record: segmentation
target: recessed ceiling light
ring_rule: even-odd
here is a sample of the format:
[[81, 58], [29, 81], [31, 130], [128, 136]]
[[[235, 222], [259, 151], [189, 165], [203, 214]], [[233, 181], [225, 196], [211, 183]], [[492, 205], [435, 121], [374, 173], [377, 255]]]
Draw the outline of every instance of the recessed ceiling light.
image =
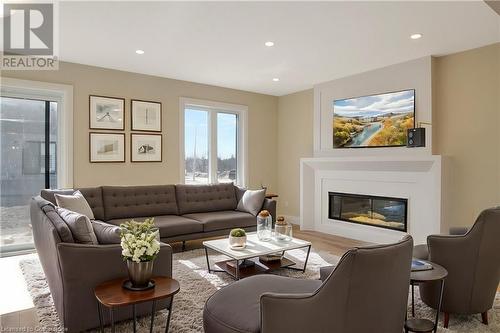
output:
[[139, 49], [135, 51], [137, 53], [135, 54], [140, 54], [141, 55], [145, 53], [143, 50]]
[[265, 46], [270, 47], [274, 46], [274, 42], [270, 41], [266, 41], [268, 42], [265, 42]]
[[415, 40], [418, 39], [422, 38], [423, 35], [419, 33], [414, 33], [416, 34], [412, 34], [410, 37], [410, 38]]
[[281, 80], [278, 78], [275, 78], [271, 79], [275, 82], [277, 82]]

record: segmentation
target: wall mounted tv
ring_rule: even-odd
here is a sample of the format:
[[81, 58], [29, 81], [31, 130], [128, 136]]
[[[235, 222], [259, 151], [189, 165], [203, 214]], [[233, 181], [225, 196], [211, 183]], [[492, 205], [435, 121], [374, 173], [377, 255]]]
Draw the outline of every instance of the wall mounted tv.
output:
[[407, 146], [407, 129], [414, 128], [415, 120], [415, 89], [407, 90], [338, 100], [334, 100], [333, 105], [333, 148], [363, 148]]

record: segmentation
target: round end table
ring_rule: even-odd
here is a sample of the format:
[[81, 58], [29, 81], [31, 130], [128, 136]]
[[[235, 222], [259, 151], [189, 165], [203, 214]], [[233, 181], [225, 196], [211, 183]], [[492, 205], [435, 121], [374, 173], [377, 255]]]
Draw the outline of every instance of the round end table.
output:
[[123, 278], [117, 279], [105, 282], [99, 285], [93, 290], [98, 304], [98, 312], [101, 332], [104, 332], [102, 306], [110, 309], [111, 331], [115, 333], [115, 327], [113, 317], [113, 309], [117, 307], [132, 305], [133, 313], [133, 331], [136, 332], [136, 304], [146, 302], [152, 302], [152, 307], [150, 328], [150, 332], [153, 332], [156, 302], [158, 300], [170, 298], [167, 308], [168, 314], [165, 332], [168, 332], [172, 308], [172, 304], [174, 295], [179, 292], [180, 288], [178, 281], [169, 277], [157, 276], [152, 278], [156, 284], [154, 288], [142, 291], [133, 291], [123, 288], [123, 283], [129, 279]]
[[428, 261], [424, 261], [432, 265], [433, 268], [429, 270], [417, 271], [411, 271], [410, 282], [412, 290], [412, 316], [415, 317], [414, 292], [415, 284], [432, 282], [435, 281], [440, 281], [440, 289], [438, 303], [438, 307], [436, 311], [435, 323], [428, 319], [416, 318], [407, 319], [405, 323], [405, 333], [412, 332], [424, 333], [425, 332], [432, 332], [436, 333], [439, 320], [439, 316], [441, 309], [442, 299], [444, 288], [444, 283], [448, 273], [445, 268], [435, 263]]

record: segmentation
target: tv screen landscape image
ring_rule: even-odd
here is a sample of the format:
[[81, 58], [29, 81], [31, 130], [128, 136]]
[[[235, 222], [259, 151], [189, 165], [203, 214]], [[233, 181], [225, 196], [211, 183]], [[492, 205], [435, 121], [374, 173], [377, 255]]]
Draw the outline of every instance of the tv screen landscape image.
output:
[[414, 127], [415, 115], [415, 89], [407, 90], [360, 97], [338, 100], [333, 101], [333, 148], [389, 147], [400, 146], [406, 146], [407, 140], [407, 130]]

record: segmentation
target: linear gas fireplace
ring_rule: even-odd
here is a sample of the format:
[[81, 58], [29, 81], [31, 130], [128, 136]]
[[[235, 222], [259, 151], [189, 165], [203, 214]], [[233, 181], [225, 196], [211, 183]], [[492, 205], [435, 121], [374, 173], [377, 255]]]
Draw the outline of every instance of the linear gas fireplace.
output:
[[348, 222], [379, 227], [389, 229], [406, 232], [407, 230], [407, 206], [408, 200], [404, 198], [399, 198], [375, 196], [333, 192], [329, 192], [329, 218]]

